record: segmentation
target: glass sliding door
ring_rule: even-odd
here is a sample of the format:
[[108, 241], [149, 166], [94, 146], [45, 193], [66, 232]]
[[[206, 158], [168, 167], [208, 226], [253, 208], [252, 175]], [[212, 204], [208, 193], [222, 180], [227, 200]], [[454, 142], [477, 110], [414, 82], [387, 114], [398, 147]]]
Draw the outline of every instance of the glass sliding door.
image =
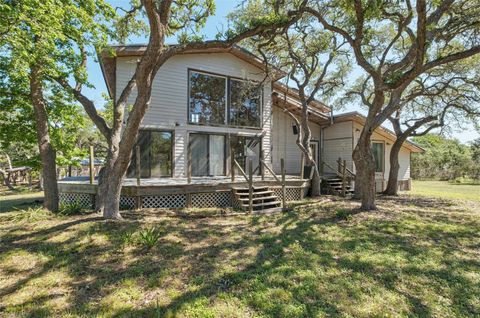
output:
[[[148, 130], [141, 130], [138, 136], [136, 146], [140, 146], [140, 178], [147, 178], [170, 177], [172, 174], [172, 153], [173, 149], [172, 132]], [[132, 157], [130, 165], [127, 172], [127, 177], [135, 177], [136, 162], [137, 160], [135, 147], [132, 153]]]
[[221, 176], [225, 175], [225, 136], [222, 135], [194, 133], [190, 135], [190, 151], [192, 176]]
[[[248, 163], [251, 158], [252, 161], [253, 169], [253, 173], [257, 176], [260, 172], [260, 160], [261, 142], [261, 138], [257, 137], [231, 136], [230, 139], [230, 146], [234, 154], [235, 159], [240, 165], [248, 175]], [[235, 172], [240, 173], [239, 170]]]

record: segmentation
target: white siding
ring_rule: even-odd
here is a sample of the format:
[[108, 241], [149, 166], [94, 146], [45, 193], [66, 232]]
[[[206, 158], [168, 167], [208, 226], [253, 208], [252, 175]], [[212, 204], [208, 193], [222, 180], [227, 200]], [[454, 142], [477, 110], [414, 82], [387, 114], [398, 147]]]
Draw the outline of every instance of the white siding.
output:
[[[385, 171], [382, 179], [379, 175], [377, 178], [379, 182], [383, 179], [385, 187], [386, 185], [390, 171], [390, 154], [393, 143], [392, 141], [387, 139], [381, 135], [376, 132], [374, 132], [371, 139], [375, 141], [381, 141], [385, 142]], [[400, 164], [398, 180], [406, 180], [410, 179], [410, 150], [402, 146], [399, 156], [399, 164]], [[356, 143], [361, 131], [363, 126], [357, 123], [354, 123], [355, 134], [355, 141]], [[358, 128], [359, 132], [355, 132]]]
[[[323, 143], [324, 141], [324, 161], [334, 168], [337, 168], [337, 161], [339, 157], [347, 161], [347, 166], [349, 169], [353, 169], [352, 148], [353, 144], [352, 135], [352, 122], [340, 122], [327, 127], [323, 130], [324, 134]], [[325, 168], [325, 173], [331, 173], [330, 169]]]
[[[288, 114], [285, 114], [279, 107], [274, 107], [273, 110], [272, 144], [273, 149], [272, 152], [273, 166], [275, 173], [281, 173], [280, 162], [281, 158], [285, 158], [286, 174], [292, 174], [296, 175], [300, 173], [301, 167], [301, 152], [296, 143], [297, 136], [293, 134], [293, 121]], [[310, 127], [312, 134], [311, 140], [319, 141], [320, 137], [320, 126], [314, 123], [310, 123]]]
[[[178, 55], [171, 58], [161, 67], [154, 81], [150, 106], [146, 113], [141, 127], [173, 130], [175, 134], [174, 155], [174, 177], [186, 177], [188, 132], [213, 132], [227, 134], [240, 134], [252, 136], [263, 136], [262, 146], [265, 151], [267, 163], [270, 159], [271, 137], [270, 132], [271, 120], [271, 84], [269, 80], [264, 83], [263, 108], [263, 129], [250, 129], [192, 125], [188, 125], [188, 70], [192, 69], [245, 79], [263, 81], [265, 75], [263, 71], [244, 61], [228, 53], [213, 53], [209, 54], [192, 54]], [[117, 89], [116, 96], [120, 95], [122, 90], [126, 85], [134, 73], [138, 58], [126, 57], [119, 57], [117, 61]], [[129, 99], [129, 103], [133, 103], [137, 92], [133, 91]]]

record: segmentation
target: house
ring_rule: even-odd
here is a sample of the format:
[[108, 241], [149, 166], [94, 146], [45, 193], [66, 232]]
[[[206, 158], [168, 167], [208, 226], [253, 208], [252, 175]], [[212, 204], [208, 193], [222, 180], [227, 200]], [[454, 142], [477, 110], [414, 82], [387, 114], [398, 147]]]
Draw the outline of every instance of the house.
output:
[[[140, 149], [140, 157], [133, 156], [122, 195], [124, 203], [132, 204], [141, 196], [144, 207], [201, 205], [209, 200], [224, 205], [242, 205], [247, 198], [241, 189], [248, 184], [248, 163], [252, 161], [252, 174], [256, 176], [255, 188], [268, 195], [272, 202], [279, 203], [278, 197], [289, 199], [301, 199], [308, 190], [309, 180], [300, 175], [302, 168], [302, 155], [295, 142], [294, 125], [290, 114], [299, 116], [300, 104], [297, 91], [278, 82], [286, 75], [279, 70], [266, 71], [262, 60], [238, 46], [226, 49], [195, 50], [173, 56], [160, 69], [154, 81], [151, 102], [142, 123], [137, 143]], [[362, 116], [357, 113], [343, 114], [331, 117], [331, 108], [318, 101], [312, 101], [309, 110], [312, 134], [311, 146], [318, 162], [324, 162], [331, 171], [324, 170], [325, 176], [335, 173], [338, 159], [346, 160], [348, 169], [355, 173], [355, 168], [351, 159], [353, 147], [362, 125]], [[112, 46], [116, 56], [105, 54], [100, 55], [101, 66], [110, 96], [115, 99], [133, 75], [138, 60], [146, 48], [141, 45]], [[395, 136], [388, 130], [382, 128], [374, 133], [374, 150], [378, 160], [378, 190], [382, 189], [388, 176], [388, 153]], [[414, 144], [406, 143], [401, 155], [401, 182], [409, 183], [410, 152], [421, 151]], [[69, 199], [80, 185], [73, 186], [65, 181], [60, 190]], [[278, 185], [282, 158], [285, 163], [286, 185]], [[143, 184], [135, 184], [134, 179], [139, 172]], [[254, 199], [263, 209], [261, 196], [254, 195]], [[135, 170], [136, 160], [140, 160], [140, 172]], [[133, 103], [135, 96], [134, 91], [128, 100]], [[94, 193], [94, 189], [89, 187], [90, 194]], [[167, 201], [175, 202], [169, 205]]]

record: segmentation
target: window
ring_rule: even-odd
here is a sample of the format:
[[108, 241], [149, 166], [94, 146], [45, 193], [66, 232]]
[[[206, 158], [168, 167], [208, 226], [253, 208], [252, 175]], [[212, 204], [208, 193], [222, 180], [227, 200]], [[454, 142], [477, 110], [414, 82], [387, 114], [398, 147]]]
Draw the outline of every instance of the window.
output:
[[375, 160], [375, 172], [384, 172], [384, 143], [380, 142], [373, 142], [372, 145], [372, 150]]
[[[140, 176], [143, 178], [168, 177], [172, 176], [172, 150], [173, 152], [172, 132], [147, 130], [140, 130], [136, 145], [140, 146]], [[127, 172], [127, 177], [135, 177], [136, 161], [136, 152], [134, 149], [131, 162]]]
[[195, 72], [190, 72], [190, 76], [189, 83], [190, 87], [189, 98], [189, 122], [197, 124], [225, 124], [226, 102], [226, 78], [218, 76]]
[[260, 127], [260, 114], [261, 96], [262, 90], [258, 83], [246, 81], [235, 80], [231, 79], [230, 82], [230, 98], [229, 121], [229, 125], [239, 126]]
[[[234, 153], [235, 159], [246, 173], [248, 174], [248, 163], [251, 158], [252, 161], [252, 170], [254, 174], [259, 174], [260, 170], [260, 158], [261, 138], [256, 137], [230, 136], [230, 145], [231, 149]], [[237, 175], [241, 173], [236, 170]]]
[[217, 75], [208, 74], [201, 72], [189, 71], [189, 123], [194, 124], [210, 125], [211, 124], [236, 126], [257, 127], [261, 127], [261, 117], [262, 89], [260, 84], [256, 82], [233, 79]]
[[221, 135], [194, 133], [196, 134], [190, 134], [191, 170], [192, 176], [220, 176], [225, 175], [225, 136]]

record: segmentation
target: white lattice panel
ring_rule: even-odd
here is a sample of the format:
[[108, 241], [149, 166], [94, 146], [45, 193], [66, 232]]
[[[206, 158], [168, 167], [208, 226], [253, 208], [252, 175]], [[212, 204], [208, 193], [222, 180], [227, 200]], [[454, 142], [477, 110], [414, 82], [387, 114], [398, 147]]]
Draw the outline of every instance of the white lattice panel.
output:
[[120, 199], [120, 210], [125, 210], [134, 209], [135, 207], [135, 197], [123, 196], [121, 196]]
[[[301, 191], [305, 191], [301, 188], [286, 188], [286, 201], [296, 201], [301, 200]], [[274, 191], [275, 195], [281, 199], [283, 198], [283, 195], [282, 188], [273, 188], [272, 190]]]
[[59, 200], [60, 204], [70, 204], [74, 203], [79, 205], [84, 208], [89, 209], [93, 208], [94, 199], [94, 195], [82, 193], [59, 193]]
[[186, 205], [186, 195], [182, 194], [171, 194], [173, 195], [151, 196], [146, 196], [142, 198], [142, 208], [184, 208]]
[[192, 207], [232, 207], [232, 195], [230, 191], [226, 191], [224, 192], [220, 192], [198, 193], [192, 194], [191, 197]]

